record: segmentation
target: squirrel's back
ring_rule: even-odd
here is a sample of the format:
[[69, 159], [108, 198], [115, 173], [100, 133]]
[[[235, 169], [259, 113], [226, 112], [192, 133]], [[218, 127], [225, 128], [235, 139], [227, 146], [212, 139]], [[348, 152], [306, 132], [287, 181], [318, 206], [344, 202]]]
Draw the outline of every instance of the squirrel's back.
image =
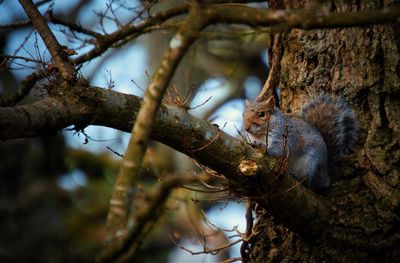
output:
[[324, 94], [317, 97], [304, 106], [301, 112], [301, 117], [308, 123], [315, 127], [322, 135], [327, 145], [328, 155], [333, 162], [346, 154], [350, 152], [355, 141], [358, 127], [358, 123], [355, 115], [352, 109], [343, 98]]

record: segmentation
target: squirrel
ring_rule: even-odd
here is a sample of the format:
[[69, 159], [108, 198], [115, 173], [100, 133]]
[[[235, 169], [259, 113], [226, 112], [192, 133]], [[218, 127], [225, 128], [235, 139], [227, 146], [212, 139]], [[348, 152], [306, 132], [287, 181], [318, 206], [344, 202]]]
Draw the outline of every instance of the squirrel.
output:
[[246, 99], [246, 107], [243, 113], [244, 126], [247, 137], [252, 145], [266, 147], [266, 153], [274, 157], [288, 156], [288, 170], [298, 181], [303, 181], [307, 187], [317, 191], [323, 191], [329, 189], [331, 182], [331, 174], [337, 160], [350, 152], [355, 141], [358, 128], [358, 122], [352, 109], [343, 98], [325, 94], [319, 96], [312, 100], [303, 107], [299, 115], [282, 113], [277, 107], [273, 96], [268, 98], [258, 97], [252, 104]]

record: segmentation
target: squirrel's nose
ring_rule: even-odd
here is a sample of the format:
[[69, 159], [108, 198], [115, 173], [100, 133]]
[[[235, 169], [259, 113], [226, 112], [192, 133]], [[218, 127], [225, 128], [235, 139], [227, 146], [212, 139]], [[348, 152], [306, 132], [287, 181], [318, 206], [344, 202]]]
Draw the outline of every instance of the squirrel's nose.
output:
[[250, 130], [250, 125], [246, 124], [245, 123], [245, 127], [244, 127], [247, 132], [251, 131]]

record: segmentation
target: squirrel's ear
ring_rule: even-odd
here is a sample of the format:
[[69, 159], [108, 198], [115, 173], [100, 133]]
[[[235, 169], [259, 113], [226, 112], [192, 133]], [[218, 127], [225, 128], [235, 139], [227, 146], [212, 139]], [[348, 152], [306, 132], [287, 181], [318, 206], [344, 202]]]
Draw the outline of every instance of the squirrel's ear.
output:
[[265, 103], [267, 108], [272, 111], [274, 109], [275, 105], [275, 100], [273, 96], [271, 96]]
[[245, 102], [246, 109], [247, 107], [248, 109], [251, 105], [250, 101], [246, 99]]

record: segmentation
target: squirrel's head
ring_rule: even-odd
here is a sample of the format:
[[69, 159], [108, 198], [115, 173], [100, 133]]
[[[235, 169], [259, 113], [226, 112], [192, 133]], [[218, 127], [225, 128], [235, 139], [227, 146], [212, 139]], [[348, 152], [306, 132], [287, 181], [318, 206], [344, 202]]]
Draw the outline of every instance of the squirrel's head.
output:
[[267, 124], [275, 108], [275, 101], [273, 96], [266, 99], [264, 98], [257, 98], [252, 105], [247, 99], [246, 102], [246, 107], [243, 113], [244, 127], [247, 133], [252, 135], [253, 139], [264, 139], [267, 132]]

